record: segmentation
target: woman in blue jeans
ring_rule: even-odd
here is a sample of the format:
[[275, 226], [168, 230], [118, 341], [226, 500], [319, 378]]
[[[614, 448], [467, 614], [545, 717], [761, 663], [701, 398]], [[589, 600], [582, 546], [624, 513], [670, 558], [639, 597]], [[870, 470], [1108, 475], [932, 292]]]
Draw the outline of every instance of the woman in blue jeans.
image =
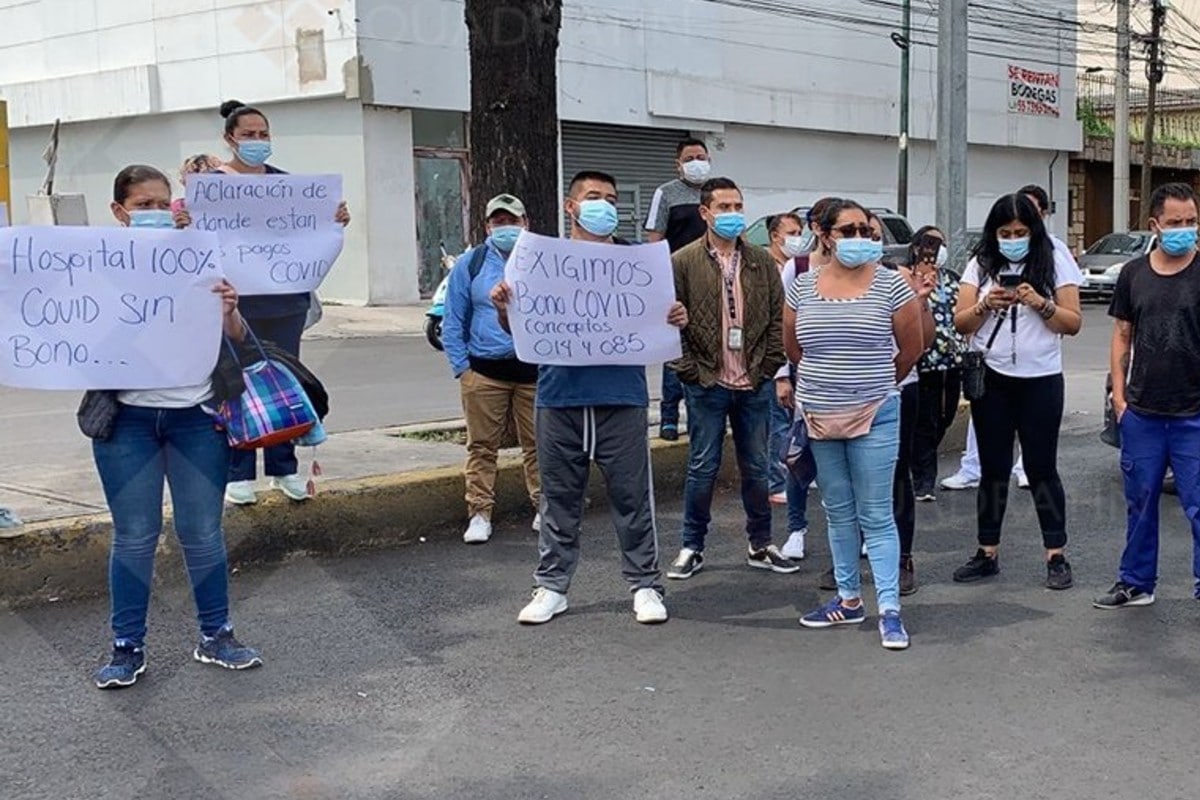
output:
[[[212, 380], [193, 386], [118, 392], [118, 409], [108, 438], [93, 440], [94, 458], [113, 520], [109, 573], [113, 646], [110, 661], [96, 672], [95, 683], [101, 689], [131, 686], [146, 671], [144, 643], [156, 548], [162, 530], [164, 479], [170, 487], [175, 531], [179, 539], [196, 605], [201, 635], [193, 657], [198, 661], [237, 670], [262, 665], [261, 655], [236, 640], [229, 614], [226, 551], [222, 526], [223, 496], [231, 449], [205, 406], [213, 399]], [[113, 214], [123, 226], [173, 228], [170, 185], [165, 175], [153, 167], [134, 165], [121, 170], [114, 183]], [[246, 330], [237, 309], [238, 297], [233, 287], [223, 280], [212, 289], [221, 299], [224, 334], [239, 342]]]
[[899, 536], [892, 509], [893, 475], [899, 448], [899, 402], [896, 385], [910, 372], [923, 350], [921, 313], [916, 297], [903, 276], [880, 265], [882, 243], [874, 239], [865, 208], [850, 200], [839, 200], [826, 207], [818, 223], [819, 237], [835, 258], [818, 270], [801, 275], [789, 289], [784, 321], [785, 345], [790, 360], [798, 364], [796, 392], [798, 407], [808, 424], [824, 506], [838, 592], [831, 601], [801, 618], [801, 625], [814, 628], [860, 623], [865, 619], [859, 566], [860, 529], [874, 575], [882, 646], [889, 649], [907, 649], [910, 640], [900, 615], [899, 582]]
[[[263, 111], [231, 99], [220, 106], [220, 113], [224, 120], [224, 137], [233, 157], [218, 169], [223, 172], [251, 176], [285, 173], [267, 162], [272, 152], [270, 125]], [[240, 300], [245, 321], [259, 339], [271, 341], [287, 352], [297, 356], [312, 300], [310, 293], [290, 293], [271, 295], [247, 295]], [[307, 481], [299, 476], [294, 444], [288, 443], [263, 449], [264, 472], [271, 478], [271, 486], [296, 502], [308, 500]], [[237, 450], [231, 458], [226, 498], [233, 505], [251, 505], [257, 502], [255, 488], [257, 451]], [[338, 207], [335, 218], [341, 225], [349, 225], [350, 216], [344, 200]]]

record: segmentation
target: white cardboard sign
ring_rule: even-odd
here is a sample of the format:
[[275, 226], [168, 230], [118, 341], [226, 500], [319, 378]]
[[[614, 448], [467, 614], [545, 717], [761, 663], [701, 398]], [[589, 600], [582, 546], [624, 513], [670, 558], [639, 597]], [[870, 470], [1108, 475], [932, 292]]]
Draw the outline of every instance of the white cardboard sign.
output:
[[213, 234], [189, 231], [118, 228], [46, 227], [23, 226], [0, 229], [0, 384], [19, 388], [74, 390], [101, 389], [156, 389], [198, 385], [208, 379], [216, 364], [222, 340], [222, 300], [212, 289], [223, 277], [219, 243]]
[[189, 176], [185, 200], [195, 230], [214, 233], [220, 238], [228, 279], [242, 295], [304, 293], [316, 290], [331, 270], [344, 244], [344, 229], [334, 218], [342, 198], [342, 180], [340, 175], [236, 175], [214, 173]]
[[523, 232], [506, 264], [506, 280], [513, 293], [507, 310], [518, 357], [527, 363], [575, 366], [602, 365], [647, 365], [678, 358], [681, 354], [680, 332], [666, 321], [675, 300], [674, 279], [667, 242], [630, 246], [559, 239]]

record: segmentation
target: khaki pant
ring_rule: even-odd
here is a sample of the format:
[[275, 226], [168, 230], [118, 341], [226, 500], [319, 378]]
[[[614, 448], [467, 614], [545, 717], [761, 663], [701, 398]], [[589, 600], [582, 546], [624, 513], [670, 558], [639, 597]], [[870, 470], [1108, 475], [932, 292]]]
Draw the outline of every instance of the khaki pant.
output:
[[468, 369], [460, 378], [463, 406], [467, 429], [467, 457], [465, 469], [466, 499], [469, 516], [480, 515], [490, 519], [493, 507], [498, 453], [510, 419], [514, 420], [518, 441], [522, 450], [525, 479], [533, 509], [537, 509], [541, 495], [534, 424], [536, 384], [524, 384], [493, 380]]

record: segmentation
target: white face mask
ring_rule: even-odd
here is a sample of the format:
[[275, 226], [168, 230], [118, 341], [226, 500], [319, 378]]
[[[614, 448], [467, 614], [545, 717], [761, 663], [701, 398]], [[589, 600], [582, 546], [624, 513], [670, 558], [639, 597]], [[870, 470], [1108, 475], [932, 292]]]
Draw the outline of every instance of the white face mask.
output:
[[794, 236], [785, 236], [781, 251], [787, 256], [793, 258], [803, 254], [803, 244], [804, 238], [800, 235]]
[[711, 172], [711, 165], [709, 161], [696, 159], [682, 164], [682, 171], [684, 179], [688, 182], [694, 184], [700, 184], [707, 180]]
[[948, 251], [945, 245], [940, 245], [936, 258], [936, 266], [939, 268], [944, 267], [948, 259]]

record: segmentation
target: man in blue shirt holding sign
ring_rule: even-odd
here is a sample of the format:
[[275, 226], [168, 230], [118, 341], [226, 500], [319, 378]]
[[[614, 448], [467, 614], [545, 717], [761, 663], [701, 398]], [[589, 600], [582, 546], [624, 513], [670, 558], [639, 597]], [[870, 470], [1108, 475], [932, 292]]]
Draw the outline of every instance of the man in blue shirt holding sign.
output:
[[[519, 623], [542, 624], [567, 610], [567, 591], [578, 563], [582, 517], [591, 461], [595, 460], [605, 477], [612, 516], [623, 554], [623, 574], [634, 592], [634, 612], [639, 623], [666, 622], [653, 503], [647, 415], [648, 393], [644, 366], [542, 366], [539, 370], [536, 431], [542, 490], [539, 566], [535, 572], [536, 588], [531, 602], [519, 613]], [[572, 180], [564, 207], [571, 220], [570, 239], [614, 245], [613, 233], [618, 225], [616, 180], [607, 174], [591, 171], [578, 173]], [[507, 309], [513, 293], [503, 281], [491, 291], [501, 324], [509, 330]], [[680, 329], [687, 326], [687, 309], [675, 302], [666, 321]]]

